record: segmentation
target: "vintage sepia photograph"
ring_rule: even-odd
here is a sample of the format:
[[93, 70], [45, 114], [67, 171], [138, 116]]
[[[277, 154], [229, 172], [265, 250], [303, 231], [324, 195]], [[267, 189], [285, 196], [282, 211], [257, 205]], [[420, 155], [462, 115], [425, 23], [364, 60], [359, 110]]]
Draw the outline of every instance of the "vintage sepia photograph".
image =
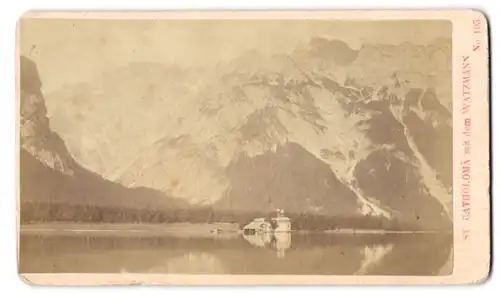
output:
[[148, 19], [36, 18], [24, 17], [18, 24], [19, 94], [18, 137], [19, 165], [19, 272], [37, 274], [139, 274], [402, 276], [450, 276], [454, 270], [453, 149], [453, 23], [446, 19], [233, 19]]

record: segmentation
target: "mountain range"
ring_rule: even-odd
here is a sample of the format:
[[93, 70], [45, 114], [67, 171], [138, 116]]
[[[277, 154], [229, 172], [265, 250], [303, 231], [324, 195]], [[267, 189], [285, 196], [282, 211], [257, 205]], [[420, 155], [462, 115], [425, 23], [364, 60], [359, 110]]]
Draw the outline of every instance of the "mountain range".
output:
[[160, 63], [133, 63], [101, 73], [91, 81], [66, 86], [45, 95], [35, 62], [21, 56], [21, 199], [84, 203], [112, 206], [146, 207], [150, 208], [206, 206], [217, 209], [242, 211], [249, 210], [268, 211], [281, 208], [288, 212], [338, 216], [371, 216], [408, 221], [423, 227], [442, 227], [451, 225], [452, 172], [451, 40], [441, 39], [424, 46], [407, 43], [399, 45], [368, 44], [355, 51], [342, 41], [314, 38], [306, 45], [299, 47], [291, 54], [266, 55], [256, 50], [245, 52], [229, 62], [212, 67], [185, 67]]

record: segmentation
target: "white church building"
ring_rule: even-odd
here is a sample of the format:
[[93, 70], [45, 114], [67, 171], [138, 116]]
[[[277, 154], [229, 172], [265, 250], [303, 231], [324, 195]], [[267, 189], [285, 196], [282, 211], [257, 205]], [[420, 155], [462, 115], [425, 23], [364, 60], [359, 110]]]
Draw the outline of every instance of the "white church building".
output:
[[251, 235], [259, 233], [263, 233], [276, 232], [274, 233], [283, 232], [291, 232], [291, 219], [284, 215], [284, 210], [278, 209], [276, 212], [277, 216], [273, 218], [269, 219], [263, 218], [256, 218], [249, 223], [243, 227], [243, 235]]

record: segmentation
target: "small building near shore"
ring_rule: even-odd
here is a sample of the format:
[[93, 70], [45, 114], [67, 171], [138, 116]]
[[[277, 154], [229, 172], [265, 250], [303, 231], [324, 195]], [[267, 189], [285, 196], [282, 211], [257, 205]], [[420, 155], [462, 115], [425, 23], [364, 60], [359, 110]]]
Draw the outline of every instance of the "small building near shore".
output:
[[275, 232], [290, 232], [291, 230], [291, 219], [285, 216], [284, 214], [284, 210], [278, 208], [277, 213], [277, 217], [276, 217], [272, 219], [273, 221], [276, 225], [274, 229]]
[[266, 219], [264, 218], [256, 218], [246, 225], [245, 225], [243, 229], [243, 233], [246, 235], [251, 235], [261, 233], [271, 232], [272, 230], [272, 226], [270, 222], [266, 221]]
[[243, 227], [243, 235], [251, 235], [260, 233], [277, 232], [291, 232], [291, 219], [285, 216], [283, 209], [279, 209], [275, 212], [277, 212], [277, 216], [269, 219], [265, 218], [256, 218], [249, 223]]

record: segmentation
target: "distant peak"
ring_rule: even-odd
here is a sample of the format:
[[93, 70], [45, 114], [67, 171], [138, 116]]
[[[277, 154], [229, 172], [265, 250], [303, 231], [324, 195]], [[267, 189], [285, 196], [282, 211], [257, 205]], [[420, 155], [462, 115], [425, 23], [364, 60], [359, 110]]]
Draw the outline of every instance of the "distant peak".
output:
[[29, 58], [24, 56], [20, 56], [20, 86], [22, 91], [26, 91], [32, 93], [39, 92], [42, 85], [37, 66], [35, 62]]
[[341, 40], [337, 39], [329, 39], [322, 37], [313, 37], [310, 42], [310, 45], [313, 46], [327, 46], [325, 45], [331, 46], [335, 46], [344, 47], [348, 49], [353, 50], [347, 43]]
[[328, 39], [319, 37], [311, 38], [309, 49], [309, 53], [312, 57], [317, 58], [325, 59], [334, 61], [335, 64], [343, 66], [351, 63], [357, 58], [358, 52], [350, 47], [346, 42], [336, 39]]

